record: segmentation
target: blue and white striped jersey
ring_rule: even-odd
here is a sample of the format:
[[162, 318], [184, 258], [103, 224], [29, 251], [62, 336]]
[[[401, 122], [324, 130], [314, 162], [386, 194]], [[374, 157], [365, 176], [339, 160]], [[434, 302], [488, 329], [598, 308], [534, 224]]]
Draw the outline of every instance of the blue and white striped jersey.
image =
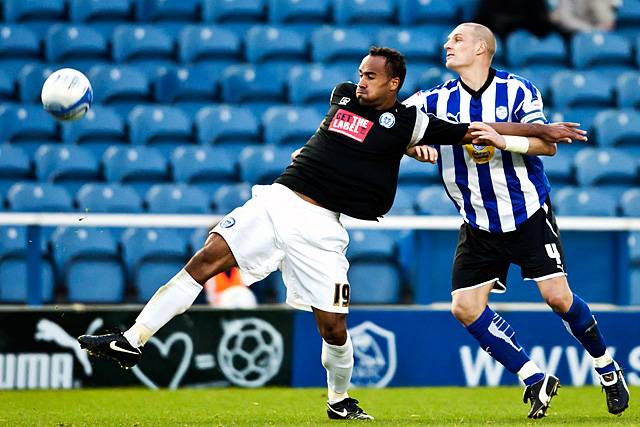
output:
[[[538, 157], [519, 154], [488, 147], [469, 144], [464, 146], [436, 146], [439, 152], [438, 165], [447, 193], [466, 222], [476, 228], [496, 233], [512, 231], [543, 206], [551, 188], [544, 172], [542, 161]], [[486, 85], [476, 92], [469, 88], [459, 79], [453, 79], [431, 89], [418, 92], [406, 100], [405, 104], [418, 106], [422, 111], [453, 122], [467, 123], [475, 121], [492, 122], [547, 122], [540, 93], [534, 85], [522, 77], [500, 70], [492, 70]]]

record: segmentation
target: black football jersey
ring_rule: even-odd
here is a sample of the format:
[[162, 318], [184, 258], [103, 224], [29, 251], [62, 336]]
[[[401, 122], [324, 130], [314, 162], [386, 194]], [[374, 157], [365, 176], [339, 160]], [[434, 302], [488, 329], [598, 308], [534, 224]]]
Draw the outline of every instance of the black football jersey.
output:
[[374, 220], [388, 212], [393, 203], [397, 185], [400, 161], [408, 147], [419, 144], [439, 145], [449, 145], [461, 143], [469, 124], [456, 124], [441, 120], [432, 115], [426, 115], [412, 106], [408, 107], [398, 102], [390, 109], [380, 110], [360, 105], [356, 97], [356, 85], [350, 82], [337, 85], [332, 92], [329, 111], [318, 129], [305, 145], [295, 160], [275, 182], [286, 186], [313, 199], [327, 209], [361, 219]]

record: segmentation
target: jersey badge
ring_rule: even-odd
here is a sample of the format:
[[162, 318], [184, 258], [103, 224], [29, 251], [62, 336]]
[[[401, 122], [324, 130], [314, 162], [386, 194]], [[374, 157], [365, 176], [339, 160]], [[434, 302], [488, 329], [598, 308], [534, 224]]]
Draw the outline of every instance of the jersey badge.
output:
[[504, 106], [500, 106], [496, 108], [496, 113], [495, 111], [496, 116], [499, 120], [503, 120], [507, 118], [508, 112], [507, 108]]
[[346, 105], [350, 102], [350, 98], [348, 97], [342, 97], [340, 101], [337, 103], [340, 105]]
[[463, 145], [470, 157], [475, 163], [480, 164], [488, 163], [493, 157], [495, 152], [495, 147], [489, 146], [484, 146], [472, 144]]
[[384, 112], [379, 118], [379, 124], [384, 127], [386, 128], [390, 128], [394, 126], [395, 122], [395, 117], [392, 113], [388, 112]]

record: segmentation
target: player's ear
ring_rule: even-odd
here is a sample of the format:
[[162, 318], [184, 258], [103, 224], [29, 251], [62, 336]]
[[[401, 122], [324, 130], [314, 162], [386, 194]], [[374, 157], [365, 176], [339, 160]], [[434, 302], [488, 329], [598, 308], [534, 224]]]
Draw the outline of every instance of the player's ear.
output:
[[476, 53], [477, 55], [481, 55], [485, 53], [487, 50], [487, 43], [483, 40], [479, 40], [479, 42], [477, 45], [476, 49]]
[[390, 79], [389, 84], [389, 89], [392, 91], [398, 91], [398, 90], [400, 83], [400, 78], [398, 77], [394, 77]]

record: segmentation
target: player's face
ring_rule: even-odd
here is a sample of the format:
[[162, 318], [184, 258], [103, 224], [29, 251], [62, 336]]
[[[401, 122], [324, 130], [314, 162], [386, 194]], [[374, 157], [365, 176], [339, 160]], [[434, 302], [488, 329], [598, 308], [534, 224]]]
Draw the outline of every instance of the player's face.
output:
[[446, 52], [446, 67], [455, 71], [456, 70], [462, 67], [472, 65], [476, 58], [476, 52], [479, 42], [473, 35], [472, 29], [462, 25], [455, 28], [449, 35], [447, 41], [444, 45], [444, 48]]
[[387, 104], [391, 98], [395, 100], [397, 88], [399, 81], [398, 77], [392, 78], [387, 74], [385, 57], [367, 55], [361, 63], [359, 70], [360, 79], [356, 89], [356, 97], [361, 105], [371, 106], [375, 107], [381, 105]]

